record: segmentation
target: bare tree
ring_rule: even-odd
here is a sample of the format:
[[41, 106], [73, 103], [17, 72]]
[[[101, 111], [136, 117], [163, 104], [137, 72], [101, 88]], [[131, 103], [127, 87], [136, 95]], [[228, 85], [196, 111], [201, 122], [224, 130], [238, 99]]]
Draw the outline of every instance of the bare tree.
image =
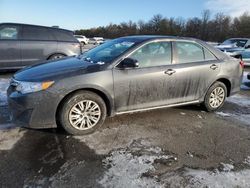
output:
[[132, 35], [139, 34], [151, 34], [185, 36], [193, 37], [202, 39], [208, 41], [213, 41], [220, 42], [228, 38], [233, 37], [250, 37], [250, 15], [247, 13], [245, 13], [239, 17], [233, 18], [222, 13], [218, 13], [212, 18], [209, 10], [204, 10], [202, 13], [200, 18], [196, 17], [185, 20], [181, 17], [177, 18], [166, 18], [159, 14], [153, 16], [150, 20], [146, 22], [141, 20], [136, 23], [132, 21], [124, 22], [117, 24], [110, 24], [104, 27], [100, 27], [88, 29], [83, 29], [75, 31], [77, 35], [78, 34], [86, 35], [88, 37], [101, 36], [107, 38], [116, 38], [122, 36]]

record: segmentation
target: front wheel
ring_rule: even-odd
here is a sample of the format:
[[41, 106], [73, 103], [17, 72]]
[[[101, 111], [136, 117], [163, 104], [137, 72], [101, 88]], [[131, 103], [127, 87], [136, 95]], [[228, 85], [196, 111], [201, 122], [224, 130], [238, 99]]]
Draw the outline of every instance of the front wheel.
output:
[[209, 89], [206, 94], [205, 99], [203, 105], [206, 109], [206, 110], [210, 112], [211, 111], [215, 111], [221, 108], [223, 105], [227, 96], [227, 89], [224, 83], [220, 82], [215, 82]]
[[80, 91], [67, 98], [63, 105], [61, 110], [59, 114], [60, 123], [65, 130], [69, 133], [75, 135], [82, 135], [89, 134], [93, 132], [97, 129], [104, 123], [106, 116], [107, 112], [105, 103], [101, 97], [96, 94], [92, 92], [86, 91]]

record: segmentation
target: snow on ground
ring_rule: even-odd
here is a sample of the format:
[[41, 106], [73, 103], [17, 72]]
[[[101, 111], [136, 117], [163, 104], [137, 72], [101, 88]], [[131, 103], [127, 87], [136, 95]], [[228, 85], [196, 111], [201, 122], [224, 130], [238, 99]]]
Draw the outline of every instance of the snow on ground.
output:
[[12, 149], [17, 142], [24, 136], [25, 131], [20, 129], [21, 128], [16, 128], [12, 129], [0, 130], [0, 151], [3, 150], [8, 150]]
[[[152, 147], [152, 141], [147, 137], [147, 133], [143, 132], [146, 136], [146, 137], [142, 138], [139, 130], [130, 134], [135, 135], [139, 134], [137, 138], [130, 142], [129, 134], [125, 132], [130, 129], [123, 125], [121, 131], [121, 135], [116, 135], [119, 130], [118, 128], [107, 129], [102, 132], [97, 131], [93, 137], [89, 136], [79, 136], [75, 138], [83, 142], [85, 141], [89, 147], [95, 149], [96, 152], [107, 155], [107, 157], [103, 159], [103, 164], [106, 170], [98, 183], [104, 187], [121, 187], [119, 188], [128, 187], [134, 188], [143, 187], [188, 187], [192, 188], [207, 187], [225, 187], [229, 188], [238, 187], [250, 187], [250, 169], [244, 169], [240, 171], [236, 171], [234, 166], [231, 164], [227, 164], [221, 163], [220, 168], [209, 170], [185, 168], [186, 169], [180, 169], [175, 171], [158, 173], [154, 165], [158, 164], [158, 160], [164, 160], [163, 164], [178, 162], [176, 156], [170, 153], [164, 151], [159, 147], [155, 146], [155, 142]], [[110, 143], [105, 142], [104, 137], [114, 136], [114, 142], [112, 147]], [[248, 157], [241, 163], [246, 164], [250, 167], [250, 158]], [[127, 135], [126, 138], [116, 139], [123, 135]], [[114, 148], [111, 152], [108, 148]]]
[[228, 102], [236, 104], [240, 106], [246, 107], [250, 107], [250, 97], [245, 96], [240, 94], [235, 94], [237, 95], [234, 95], [228, 98], [227, 99]]
[[[209, 187], [218, 188], [223, 187], [232, 188], [237, 187], [241, 188], [250, 187], [250, 170], [246, 169], [239, 171], [235, 171], [235, 167], [231, 164], [227, 164], [221, 163], [218, 169], [209, 170], [185, 168], [170, 172], [166, 172], [158, 175], [155, 168], [156, 160], [165, 160], [164, 164], [169, 163], [176, 162], [177, 158], [170, 154], [165, 153], [161, 148], [150, 146], [149, 142], [142, 140], [136, 140], [128, 147], [112, 151], [103, 161], [104, 165], [107, 169], [103, 176], [98, 183], [104, 187], [118, 187], [122, 188], [129, 187], [133, 188], [144, 187], [187, 187], [191, 188]], [[243, 162], [245, 163], [249, 163], [249, 157]]]
[[249, 156], [245, 159], [244, 164], [246, 164], [250, 166], [250, 156]]
[[0, 78], [0, 106], [4, 106], [7, 105], [7, 101], [6, 92], [9, 85], [9, 81], [11, 80], [7, 79], [4, 79]]
[[151, 147], [148, 143], [143, 140], [133, 142], [128, 148], [124, 148], [111, 152], [111, 154], [102, 161], [107, 169], [102, 178], [99, 182], [103, 187], [132, 187], [130, 188], [137, 187], [159, 187], [161, 186], [154, 177], [142, 177], [150, 171], [155, 171], [154, 164], [156, 160], [163, 160], [169, 162], [175, 161], [178, 159], [172, 155], [166, 154], [161, 148], [157, 147]]
[[238, 114], [228, 113], [220, 112], [216, 112], [217, 115], [227, 118], [232, 118], [242, 122], [246, 124], [246, 125], [250, 125], [250, 114], [240, 114], [236, 113]]
[[236, 188], [234, 187], [243, 188], [250, 187], [250, 170], [234, 171], [218, 171], [220, 170], [211, 171], [201, 170], [187, 169], [187, 171], [184, 176], [189, 176], [191, 177], [189, 181], [192, 186], [189, 187], [197, 187], [197, 188], [201, 187], [205, 187], [222, 188], [222, 187], [227, 188]]
[[216, 112], [217, 115], [224, 117], [231, 117], [232, 115], [232, 114], [221, 112]]
[[[249, 112], [243, 110], [243, 112], [236, 112], [230, 113], [232, 112], [227, 112], [219, 111], [221, 112], [216, 112], [217, 115], [227, 118], [231, 118], [230, 117], [240, 121], [248, 125], [250, 125], [250, 113], [247, 113]], [[250, 97], [245, 96], [243, 95], [237, 94], [235, 95], [230, 97], [226, 100], [227, 102], [235, 104], [245, 109], [250, 109]]]

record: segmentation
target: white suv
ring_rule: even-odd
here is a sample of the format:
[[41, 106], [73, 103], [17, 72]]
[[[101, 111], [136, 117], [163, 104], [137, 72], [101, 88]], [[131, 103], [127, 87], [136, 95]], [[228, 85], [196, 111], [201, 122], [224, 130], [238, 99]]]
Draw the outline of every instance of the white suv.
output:
[[75, 37], [81, 44], [85, 45], [89, 43], [89, 39], [86, 37], [82, 35], [74, 35]]

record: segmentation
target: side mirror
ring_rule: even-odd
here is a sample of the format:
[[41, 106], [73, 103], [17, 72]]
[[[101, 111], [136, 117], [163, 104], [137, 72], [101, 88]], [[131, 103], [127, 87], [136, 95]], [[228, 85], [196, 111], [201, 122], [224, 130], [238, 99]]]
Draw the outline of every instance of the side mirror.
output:
[[122, 61], [121, 62], [119, 65], [119, 68], [124, 68], [122, 69], [130, 68], [134, 68], [139, 67], [139, 64], [137, 60], [132, 58], [126, 58]]
[[234, 57], [234, 58], [242, 60], [242, 55], [240, 54], [232, 56]]
[[246, 48], [244, 49], [250, 49], [250, 45], [248, 45], [244, 47]]

